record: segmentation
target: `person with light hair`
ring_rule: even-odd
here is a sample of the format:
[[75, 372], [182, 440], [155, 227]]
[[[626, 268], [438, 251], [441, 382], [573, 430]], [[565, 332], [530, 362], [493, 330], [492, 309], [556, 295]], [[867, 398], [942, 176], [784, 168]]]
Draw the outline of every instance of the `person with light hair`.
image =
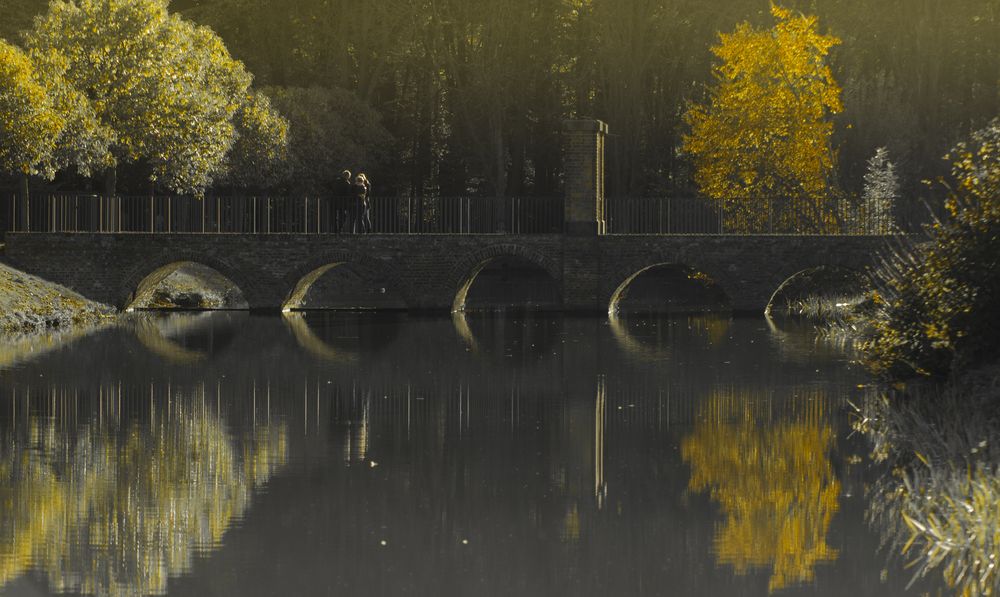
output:
[[359, 173], [355, 180], [355, 188], [361, 201], [356, 202], [358, 207], [358, 215], [356, 232], [365, 233], [369, 233], [373, 232], [373, 226], [371, 218], [371, 192], [372, 186], [365, 173]]

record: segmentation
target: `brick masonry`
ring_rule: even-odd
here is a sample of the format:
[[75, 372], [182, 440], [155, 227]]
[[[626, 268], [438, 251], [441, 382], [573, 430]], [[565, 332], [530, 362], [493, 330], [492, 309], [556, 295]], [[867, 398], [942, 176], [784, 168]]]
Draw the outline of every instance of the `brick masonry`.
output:
[[723, 288], [737, 310], [763, 311], [775, 290], [795, 273], [821, 266], [834, 266], [863, 271], [886, 241], [881, 237], [757, 236], [397, 235], [334, 236], [330, 235], [36, 234], [7, 234], [6, 260], [12, 266], [76, 290], [89, 298], [124, 308], [147, 277], [162, 274], [164, 266], [185, 261], [201, 263], [222, 273], [241, 289], [252, 309], [280, 309], [300, 281], [313, 271], [333, 263], [350, 263], [373, 282], [394, 290], [410, 308], [440, 310], [461, 306], [463, 290], [485, 264], [496, 257], [509, 256], [547, 271], [561, 289], [563, 306], [567, 312], [606, 312], [618, 290], [636, 274], [661, 264], [683, 265], [707, 274]]

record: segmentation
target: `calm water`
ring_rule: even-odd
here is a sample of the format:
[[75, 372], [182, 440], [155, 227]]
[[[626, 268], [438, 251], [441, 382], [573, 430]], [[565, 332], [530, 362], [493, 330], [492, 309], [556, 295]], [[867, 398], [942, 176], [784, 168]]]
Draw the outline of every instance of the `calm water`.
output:
[[765, 320], [704, 317], [618, 321], [537, 316], [470, 316], [466, 319], [340, 314], [260, 318], [239, 314], [147, 316], [87, 337], [25, 345], [0, 357], [0, 595], [92, 594], [253, 595], [902, 595], [909, 578], [880, 548], [879, 532], [865, 524], [866, 486], [885, 472], [868, 462], [865, 439], [851, 434], [849, 414], [867, 379], [838, 348], [801, 331], [774, 329]]

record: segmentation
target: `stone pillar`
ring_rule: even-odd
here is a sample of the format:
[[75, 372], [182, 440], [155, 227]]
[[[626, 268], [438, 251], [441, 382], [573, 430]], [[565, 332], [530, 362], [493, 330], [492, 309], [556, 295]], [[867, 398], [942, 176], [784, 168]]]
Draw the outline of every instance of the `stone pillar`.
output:
[[607, 123], [597, 120], [568, 120], [563, 123], [564, 138], [563, 155], [565, 178], [565, 197], [564, 201], [565, 233], [571, 235], [602, 235], [606, 233], [604, 194], [605, 190], [605, 142], [608, 131]]

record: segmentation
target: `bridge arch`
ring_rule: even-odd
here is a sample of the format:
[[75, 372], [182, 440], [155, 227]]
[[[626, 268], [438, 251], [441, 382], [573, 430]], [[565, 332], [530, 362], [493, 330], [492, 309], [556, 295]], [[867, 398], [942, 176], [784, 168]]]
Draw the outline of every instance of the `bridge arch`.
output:
[[143, 261], [129, 270], [116, 294], [115, 305], [124, 310], [128, 309], [145, 293], [150, 292], [185, 265], [192, 265], [210, 270], [222, 278], [235, 289], [236, 299], [240, 309], [249, 309], [252, 294], [256, 288], [240, 271], [224, 261], [202, 254], [193, 254], [185, 252], [173, 252], [166, 256]]
[[625, 277], [615, 286], [608, 302], [608, 313], [612, 318], [619, 314], [622, 304], [634, 283], [642, 277], [652, 274], [666, 272], [674, 274], [682, 274], [694, 284], [700, 284], [709, 294], [706, 298], [710, 299], [714, 306], [729, 308], [732, 304], [732, 297], [723, 284], [724, 279], [677, 261], [667, 260], [644, 266]]
[[556, 295], [555, 302], [561, 306], [563, 298], [561, 293], [562, 281], [562, 269], [560, 263], [537, 251], [515, 244], [498, 244], [481, 249], [464, 258], [451, 271], [451, 286], [454, 290], [452, 305], [452, 312], [463, 312], [466, 308], [470, 291], [480, 275], [488, 266], [501, 260], [508, 260], [514, 263], [528, 266], [543, 273], [552, 284]]
[[[341, 268], [349, 268], [360, 280], [377, 288], [384, 297], [379, 297], [379, 301], [385, 303], [396, 309], [406, 309], [413, 306], [413, 302], [401, 276], [392, 265], [362, 253], [347, 251], [336, 251], [325, 253], [295, 269], [285, 280], [286, 287], [291, 288], [285, 298], [281, 309], [286, 312], [306, 309], [306, 297], [319, 281], [332, 272]], [[332, 309], [363, 309], [371, 307], [365, 304], [332, 307]], [[388, 305], [382, 304], [383, 309]]]
[[809, 295], [836, 298], [852, 299], [864, 294], [871, 282], [870, 275], [866, 270], [848, 266], [836, 265], [821, 265], [800, 270], [786, 277], [782, 283], [772, 293], [764, 313], [771, 316], [772, 311], [783, 300], [792, 300]]

